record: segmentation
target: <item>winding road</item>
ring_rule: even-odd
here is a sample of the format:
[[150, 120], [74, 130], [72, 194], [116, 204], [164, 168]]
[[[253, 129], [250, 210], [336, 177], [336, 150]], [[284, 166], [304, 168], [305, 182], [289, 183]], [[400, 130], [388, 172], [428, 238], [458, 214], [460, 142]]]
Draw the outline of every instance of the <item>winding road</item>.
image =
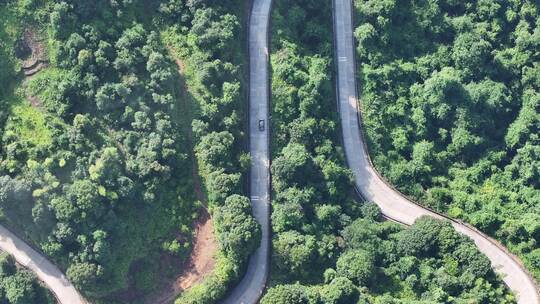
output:
[[[422, 216], [426, 215], [441, 219], [448, 218], [420, 206], [411, 201], [392, 187], [377, 173], [372, 164], [360, 129], [360, 118], [358, 108], [358, 99], [355, 70], [355, 61], [352, 14], [352, 0], [334, 0], [334, 22], [336, 55], [338, 70], [337, 92], [344, 146], [348, 165], [354, 174], [356, 188], [365, 199], [376, 203], [381, 209], [384, 215], [390, 219], [409, 225]], [[454, 220], [449, 219], [456, 230], [472, 239], [478, 247], [490, 260], [494, 269], [503, 276], [503, 280], [513, 292], [517, 295], [519, 304], [540, 304], [538, 289], [534, 281], [515, 256], [511, 254], [494, 240], [467, 225]]]
[[[246, 273], [242, 280], [222, 303], [227, 304], [256, 304], [265, 289], [269, 268], [270, 233], [269, 218], [270, 213], [269, 132], [269, 80], [268, 67], [269, 61], [268, 34], [271, 0], [253, 0], [249, 23], [249, 45], [250, 69], [249, 108], [250, 152], [252, 160], [250, 172], [250, 192], [254, 216], [262, 227], [262, 238], [261, 245], [251, 257]], [[356, 188], [365, 199], [377, 203], [387, 218], [409, 225], [422, 216], [426, 215], [441, 219], [446, 217], [424, 208], [409, 200], [384, 181], [372, 166], [361, 132], [355, 71], [355, 62], [351, 0], [334, 0], [334, 21], [336, 56], [338, 71], [337, 92], [345, 152], [348, 164], [354, 174]], [[489, 258], [495, 270], [503, 276], [503, 280], [518, 297], [518, 304], [540, 304], [540, 300], [537, 287], [534, 281], [516, 258], [495, 241], [470, 226], [448, 218], [457, 231], [471, 238], [482, 252]], [[14, 256], [18, 262], [36, 273], [37, 277], [45, 283], [62, 304], [86, 304], [82, 297], [60, 270], [43, 256], [5, 228], [0, 225], [0, 249]], [[263, 131], [259, 130], [259, 120], [264, 120], [266, 127]]]
[[43, 255], [32, 248], [19, 238], [4, 227], [0, 225], [0, 250], [4, 251], [13, 256], [18, 263], [34, 272], [39, 279], [53, 292], [59, 303], [64, 304], [85, 304], [86, 302], [71, 283], [67, 279], [63, 273]]
[[[365, 199], [377, 203], [387, 218], [408, 225], [413, 224], [415, 220], [422, 216], [431, 216], [436, 218], [449, 220], [457, 231], [471, 238], [482, 252], [489, 258], [495, 271], [502, 275], [504, 281], [517, 296], [519, 304], [540, 304], [540, 300], [536, 284], [521, 264], [519, 260], [494, 240], [466, 224], [447, 218], [412, 202], [386, 182], [373, 167], [361, 132], [357, 89], [353, 31], [352, 0], [334, 0], [334, 22], [336, 57], [338, 72], [337, 83], [338, 107], [340, 114], [344, 146], [348, 164], [354, 174], [356, 188]], [[268, 30], [271, 5], [271, 0], [254, 0], [249, 22], [249, 46], [250, 68], [249, 109], [250, 150], [252, 161], [250, 173], [251, 199], [255, 217], [262, 226], [263, 235], [261, 246], [250, 259], [246, 275], [223, 304], [253, 304], [257, 302], [264, 291], [268, 274], [269, 242], [269, 199], [270, 187], [269, 164], [269, 133], [267, 128], [263, 131], [258, 130], [259, 120], [264, 120], [268, 126], [269, 83], [268, 66], [269, 62], [268, 39]]]
[[[269, 220], [270, 210], [269, 201], [270, 197], [269, 148], [269, 125], [268, 121], [269, 111], [269, 87], [268, 66], [269, 62], [268, 39], [268, 31], [271, 6], [271, 0], [253, 0], [249, 22], [249, 71], [250, 75], [249, 90], [249, 118], [251, 166], [250, 171], [250, 193], [254, 216], [261, 226], [262, 232], [261, 245], [250, 258], [246, 273], [242, 280], [223, 303], [228, 304], [252, 304], [257, 303], [265, 288], [269, 269], [270, 231]], [[261, 131], [259, 127], [259, 120], [263, 120], [266, 127]]]

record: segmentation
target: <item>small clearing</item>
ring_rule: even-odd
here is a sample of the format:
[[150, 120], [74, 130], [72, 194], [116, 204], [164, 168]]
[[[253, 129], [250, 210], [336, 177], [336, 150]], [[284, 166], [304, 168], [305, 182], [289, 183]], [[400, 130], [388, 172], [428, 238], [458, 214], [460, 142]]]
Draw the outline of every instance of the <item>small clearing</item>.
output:
[[38, 147], [48, 147], [52, 142], [52, 131], [48, 126], [47, 122], [54, 118], [52, 118], [41, 111], [25, 103], [21, 103], [13, 106], [11, 114], [7, 121], [5, 130], [14, 134], [18, 138], [26, 141]]
[[200, 209], [201, 216], [195, 224], [195, 234], [193, 246], [194, 246], [189, 259], [185, 262], [183, 267], [184, 271], [172, 282], [158, 295], [147, 300], [146, 303], [159, 304], [164, 304], [173, 303], [175, 298], [183, 291], [192, 287], [203, 280], [207, 275], [211, 273], [215, 265], [215, 255], [218, 249], [217, 243], [214, 234], [213, 222], [209, 214], [205, 208]]

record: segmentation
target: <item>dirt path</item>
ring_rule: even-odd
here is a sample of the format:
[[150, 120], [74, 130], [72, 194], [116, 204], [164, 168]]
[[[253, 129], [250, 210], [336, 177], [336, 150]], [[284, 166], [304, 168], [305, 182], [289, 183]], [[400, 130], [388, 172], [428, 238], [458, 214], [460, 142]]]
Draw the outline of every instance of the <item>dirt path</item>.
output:
[[[201, 178], [198, 172], [198, 166], [196, 158], [192, 150], [191, 156], [192, 162], [192, 177], [194, 185], [194, 189], [196, 197], [196, 199], [206, 205], [207, 199], [203, 190], [201, 182]], [[187, 115], [192, 116], [193, 114], [190, 104], [189, 100], [191, 97], [187, 94], [188, 90], [187, 86], [183, 77], [184, 73], [185, 67], [183, 63], [180, 59], [175, 59], [176, 64], [178, 68], [178, 72], [180, 76], [180, 80], [182, 89], [180, 91], [181, 95], [181, 99], [184, 103], [183, 105], [186, 110]], [[188, 137], [187, 139], [190, 147], [194, 147], [193, 138], [193, 133], [191, 125], [186, 128]]]
[[[199, 209], [200, 218], [194, 224], [194, 228], [195, 234], [193, 242], [193, 249], [189, 258], [185, 263], [183, 268], [184, 270], [170, 285], [157, 296], [145, 302], [149, 304], [160, 304], [173, 303], [175, 298], [183, 291], [192, 287], [203, 280], [209, 274], [213, 271], [216, 261], [215, 256], [218, 250], [218, 245], [214, 233], [214, 228], [212, 219], [205, 206]], [[194, 190], [196, 199], [206, 205], [207, 201], [202, 186], [200, 177], [198, 173], [198, 168], [195, 156], [192, 153], [192, 177]], [[185, 81], [182, 76], [184, 71], [184, 64], [178, 59], [176, 59], [182, 88], [180, 98], [187, 113], [187, 115], [191, 115], [191, 111]], [[193, 137], [190, 125], [187, 130], [189, 146], [193, 147]]]
[[203, 209], [204, 213], [201, 214], [201, 218], [195, 229], [196, 233], [196, 241], [191, 255], [186, 270], [176, 281], [177, 292], [188, 289], [196, 283], [200, 282], [203, 278], [213, 270], [215, 265], [215, 257], [214, 257], [218, 247], [215, 238], [213, 229], [213, 222], [206, 209]]
[[[214, 233], [214, 228], [212, 219], [205, 206], [207, 201], [206, 197], [201, 184], [201, 179], [198, 173], [198, 165], [195, 157], [192, 153], [192, 177], [196, 198], [205, 205], [200, 210], [200, 217], [195, 226], [195, 232], [194, 247], [184, 273], [176, 279], [175, 290], [175, 295], [199, 282], [214, 269], [215, 263], [215, 257], [218, 247]], [[187, 86], [183, 77], [184, 71], [184, 66], [181, 60], [176, 59], [182, 88], [181, 90], [181, 99], [184, 103], [184, 107], [190, 116], [192, 115], [189, 99]], [[193, 147], [193, 135], [191, 125], [187, 129], [189, 146]]]

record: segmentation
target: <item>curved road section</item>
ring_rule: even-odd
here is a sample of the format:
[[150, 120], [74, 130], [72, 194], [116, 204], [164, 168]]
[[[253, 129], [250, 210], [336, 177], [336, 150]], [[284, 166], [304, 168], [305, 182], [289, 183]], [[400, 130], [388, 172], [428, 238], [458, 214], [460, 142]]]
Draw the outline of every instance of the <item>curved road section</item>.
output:
[[[355, 71], [355, 58], [353, 38], [352, 7], [351, 0], [334, 0], [334, 20], [336, 56], [338, 69], [338, 76], [337, 91], [345, 151], [348, 164], [354, 174], [356, 188], [365, 199], [377, 203], [386, 217], [410, 226], [418, 218], [425, 215], [441, 219], [445, 217], [418, 205], [409, 200], [385, 182], [375, 170], [372, 165], [361, 133]], [[540, 299], [535, 282], [521, 265], [518, 259], [495, 241], [471, 227], [462, 223], [450, 219], [452, 224], [457, 231], [471, 238], [476, 244], [481, 252], [485, 254], [490, 260], [494, 269], [501, 274], [505, 283], [517, 295], [519, 304], [540, 304]]]
[[0, 249], [12, 255], [16, 260], [20, 264], [34, 272], [41, 281], [50, 289], [61, 304], [84, 304], [86, 303], [78, 292], [61, 271], [41, 254], [32, 248], [4, 227], [0, 225]]
[[268, 30], [271, 5], [271, 0], [253, 0], [249, 24], [249, 44], [250, 74], [249, 103], [249, 123], [251, 164], [250, 173], [250, 193], [254, 216], [261, 226], [262, 234], [261, 245], [250, 258], [246, 273], [242, 280], [223, 303], [228, 304], [252, 304], [257, 303], [265, 288], [268, 275], [269, 261], [269, 235], [270, 231], [269, 222], [270, 175], [269, 170], [269, 126], [268, 115], [269, 111], [268, 48]]

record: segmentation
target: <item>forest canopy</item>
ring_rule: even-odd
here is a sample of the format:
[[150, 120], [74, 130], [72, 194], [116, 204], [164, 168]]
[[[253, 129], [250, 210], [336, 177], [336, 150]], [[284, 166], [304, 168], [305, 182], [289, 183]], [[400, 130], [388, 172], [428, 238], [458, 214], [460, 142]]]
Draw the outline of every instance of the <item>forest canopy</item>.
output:
[[[200, 171], [209, 206], [215, 217], [215, 228], [220, 249], [213, 284], [215, 300], [223, 296], [228, 286], [240, 276], [244, 262], [259, 241], [259, 227], [251, 215], [251, 207], [243, 189], [244, 162], [240, 162], [243, 146], [243, 134], [240, 127], [243, 111], [242, 43], [238, 36], [243, 26], [243, 1], [130, 1], [76, 1], [72, 0], [14, 1], [1, 3], [0, 53], [0, 81], [5, 82], [0, 93], [0, 138], [0, 203], [3, 223], [19, 232], [60, 266], [74, 285], [88, 298], [103, 303], [140, 301], [139, 296], [151, 294], [163, 281], [178, 273], [190, 249], [192, 226], [201, 205], [193, 193], [193, 171]], [[183, 85], [174, 59], [183, 60], [194, 73], [186, 75], [190, 93]], [[41, 68], [31, 75], [25, 64], [35, 58], [37, 48], [43, 52], [35, 65]]]
[[[139, 303], [178, 273], [190, 250], [194, 223], [201, 207], [211, 211], [218, 248], [213, 269], [201, 283], [178, 296], [176, 304], [213, 304], [222, 299], [241, 277], [249, 257], [261, 241], [260, 227], [253, 217], [245, 180], [251, 157], [246, 152], [246, 16], [250, 2], [241, 0], [24, 0], [0, 0], [0, 222], [18, 233], [60, 267], [74, 285], [93, 303]], [[355, 0], [356, 40], [363, 121], [374, 164], [399, 189], [433, 209], [464, 220], [495, 237], [521, 257], [536, 278], [540, 279], [540, 67], [540, 21], [537, 0], [426, 1], [422, 0]], [[335, 95], [332, 1], [275, 0], [272, 14], [271, 59], [272, 240], [271, 281], [261, 304], [440, 303], [515, 303], [515, 299], [471, 240], [457, 233], [448, 222], [423, 217], [409, 228], [384, 220], [376, 204], [362, 201], [354, 193], [352, 172], [347, 168], [341, 142]], [[10, 258], [0, 255], [0, 303], [48, 303], [52, 301], [30, 272], [16, 267]], [[193, 191], [200, 175], [204, 202], [198, 202]]]
[[403, 192], [421, 201], [427, 206], [451, 216], [461, 218], [502, 241], [507, 247], [520, 256], [536, 278], [540, 280], [540, 232], [540, 92], [540, 23], [538, 2], [525, 0], [501, 1], [497, 0], [463, 1], [366, 0], [355, 2], [358, 25], [354, 33], [358, 43], [359, 72], [363, 117], [372, 157], [377, 168]]
[[273, 240], [272, 269], [269, 289], [261, 300], [262, 304], [436, 303], [516, 303], [514, 298], [493, 271], [486, 256], [480, 253], [472, 241], [456, 232], [450, 223], [422, 217], [409, 229], [391, 222], [383, 222], [381, 212], [376, 204], [358, 200], [353, 190], [352, 174], [346, 166], [338, 128], [333, 75], [332, 17], [331, 2], [301, 1], [292, 4], [288, 1], [280, 0], [274, 2], [271, 54], [272, 80], [272, 145], [274, 156], [272, 164], [273, 207], [272, 216]]

